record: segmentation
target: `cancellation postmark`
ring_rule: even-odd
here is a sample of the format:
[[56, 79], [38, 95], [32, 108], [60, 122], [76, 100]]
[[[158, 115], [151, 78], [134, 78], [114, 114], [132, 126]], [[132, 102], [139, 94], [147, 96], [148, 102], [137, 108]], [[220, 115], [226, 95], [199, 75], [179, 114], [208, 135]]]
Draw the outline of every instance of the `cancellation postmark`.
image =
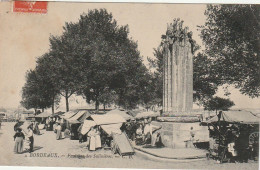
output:
[[28, 13], [38, 13], [43, 14], [47, 13], [47, 2], [45, 1], [13, 1], [13, 12]]

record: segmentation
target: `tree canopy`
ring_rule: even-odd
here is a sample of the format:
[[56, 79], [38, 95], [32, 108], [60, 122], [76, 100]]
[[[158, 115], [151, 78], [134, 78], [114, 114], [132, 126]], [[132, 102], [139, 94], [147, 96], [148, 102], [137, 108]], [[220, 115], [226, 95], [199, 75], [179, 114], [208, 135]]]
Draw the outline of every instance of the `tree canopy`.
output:
[[[41, 98], [35, 91], [40, 90], [44, 91], [49, 98], [50, 102], [47, 107], [54, 106], [59, 100], [59, 95], [65, 96], [66, 102], [66, 110], [69, 111], [69, 104], [68, 99], [72, 94], [83, 95], [88, 103], [95, 102], [97, 110], [100, 104], [107, 105], [114, 103], [128, 109], [133, 108], [142, 102], [143, 86], [147, 82], [148, 69], [143, 65], [141, 56], [137, 48], [137, 43], [130, 38], [128, 26], [119, 26], [113, 16], [104, 9], [96, 10], [91, 10], [86, 14], [82, 14], [77, 22], [73, 23], [65, 23], [64, 30], [61, 36], [50, 36], [50, 51], [37, 59], [37, 65], [35, 69], [31, 71], [41, 80], [40, 89], [28, 92], [28, 96], [24, 96], [24, 99], [34, 96]], [[25, 89], [31, 89], [28, 77], [24, 90], [24, 95], [27, 94]], [[24, 105], [27, 100], [23, 100]]]
[[211, 68], [215, 69], [215, 78], [222, 82], [222, 84], [232, 84], [241, 91], [242, 94], [245, 94], [253, 98], [255, 97], [259, 97], [260, 93], [260, 57], [259, 53], [260, 39], [260, 27], [259, 23], [260, 19], [260, 10], [259, 5], [208, 5], [205, 14], [207, 17], [205, 24], [200, 27], [201, 33], [201, 37], [205, 46], [205, 52], [212, 62]]
[[216, 111], [216, 114], [218, 110], [222, 110], [225, 111], [229, 110], [229, 108], [235, 105], [234, 102], [228, 99], [226, 99], [218, 97], [214, 97], [212, 98], [206, 102], [205, 101], [204, 108], [205, 110], [209, 110]]
[[40, 84], [41, 90], [49, 97], [46, 99], [50, 100], [52, 109], [52, 113], [54, 113], [54, 110], [55, 104], [58, 105], [60, 100], [59, 94], [60, 92], [59, 86], [56, 84], [58, 83], [56, 77], [54, 70], [55, 68], [55, 61], [53, 57], [48, 53], [45, 53], [45, 54], [38, 58], [36, 62], [37, 64], [35, 70], [37, 75], [41, 81], [41, 86]]
[[48, 92], [48, 88], [45, 87], [47, 87], [43, 80], [37, 73], [35, 70], [29, 70], [26, 75], [26, 82], [23, 88], [22, 89], [22, 100], [21, 102], [22, 106], [28, 109], [34, 108], [36, 112], [37, 109], [43, 109], [51, 107], [52, 103], [52, 101]]
[[109, 93], [117, 99], [116, 103], [124, 107], [135, 107], [139, 99], [140, 85], [139, 83], [147, 70], [143, 64], [139, 51], [137, 49], [137, 43], [129, 38], [129, 33], [128, 26], [119, 26], [113, 16], [104, 9], [92, 10], [85, 15], [82, 14], [78, 22], [70, 25], [70, 29], [66, 29], [73, 35], [79, 35], [79, 44], [83, 50], [79, 55], [80, 61], [84, 61], [82, 69], [82, 78], [79, 94], [83, 94], [88, 102], [94, 101], [98, 109], [100, 102], [104, 102], [103, 104], [111, 100], [107, 98]]

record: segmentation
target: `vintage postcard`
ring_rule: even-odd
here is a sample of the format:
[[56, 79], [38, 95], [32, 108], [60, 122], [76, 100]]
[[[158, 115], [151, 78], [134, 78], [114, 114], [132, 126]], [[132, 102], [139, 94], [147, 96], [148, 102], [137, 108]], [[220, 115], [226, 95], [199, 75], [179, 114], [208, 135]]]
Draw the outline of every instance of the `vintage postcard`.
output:
[[260, 55], [259, 51], [260, 33], [260, 4], [177, 4], [155, 3], [107, 3], [24, 1], [2, 1], [0, 5], [0, 151], [0, 166], [72, 167], [103, 168], [168, 169], [258, 169], [259, 163], [260, 78]]

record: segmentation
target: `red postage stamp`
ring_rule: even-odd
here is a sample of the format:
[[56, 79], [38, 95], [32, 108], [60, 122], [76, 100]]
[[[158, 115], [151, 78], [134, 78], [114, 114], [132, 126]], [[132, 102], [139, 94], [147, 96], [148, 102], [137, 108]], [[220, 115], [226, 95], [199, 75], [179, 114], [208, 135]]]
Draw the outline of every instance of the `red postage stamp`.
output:
[[14, 1], [13, 4], [13, 12], [17, 12], [32, 13], [47, 13], [47, 2], [45, 1], [36, 1], [38, 2], [30, 1]]

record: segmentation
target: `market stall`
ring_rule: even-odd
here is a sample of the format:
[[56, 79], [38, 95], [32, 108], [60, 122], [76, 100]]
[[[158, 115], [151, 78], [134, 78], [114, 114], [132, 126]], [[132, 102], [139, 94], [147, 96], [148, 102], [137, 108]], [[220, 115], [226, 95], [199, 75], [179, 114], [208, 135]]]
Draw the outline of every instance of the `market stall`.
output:
[[84, 110], [81, 110], [79, 111], [73, 116], [68, 119], [65, 120], [68, 122], [68, 128], [70, 131], [70, 139], [74, 140], [78, 140], [79, 138], [78, 128], [79, 128], [82, 123], [84, 123], [84, 121], [86, 118], [86, 117], [91, 115], [92, 114], [88, 111]]
[[122, 124], [127, 121], [121, 116], [116, 114], [107, 114], [103, 115], [92, 115], [88, 117], [87, 118], [84, 122], [82, 127], [81, 132], [83, 135], [88, 133], [91, 131], [92, 127], [100, 127], [100, 130], [102, 130], [101, 135], [101, 140], [103, 139], [102, 143], [107, 143], [104, 141], [109, 141], [109, 145], [113, 151], [114, 153], [118, 153], [122, 156], [132, 155], [134, 154], [134, 150], [127, 136], [120, 129], [122, 125]]
[[259, 138], [258, 140], [259, 132], [259, 118], [252, 114], [251, 112], [238, 110], [239, 111], [221, 111], [215, 116], [207, 121], [201, 123], [201, 125], [208, 126], [210, 137], [210, 145], [208, 157], [214, 158], [221, 162], [228, 161], [232, 161], [247, 162], [248, 158], [254, 159], [258, 156]]

